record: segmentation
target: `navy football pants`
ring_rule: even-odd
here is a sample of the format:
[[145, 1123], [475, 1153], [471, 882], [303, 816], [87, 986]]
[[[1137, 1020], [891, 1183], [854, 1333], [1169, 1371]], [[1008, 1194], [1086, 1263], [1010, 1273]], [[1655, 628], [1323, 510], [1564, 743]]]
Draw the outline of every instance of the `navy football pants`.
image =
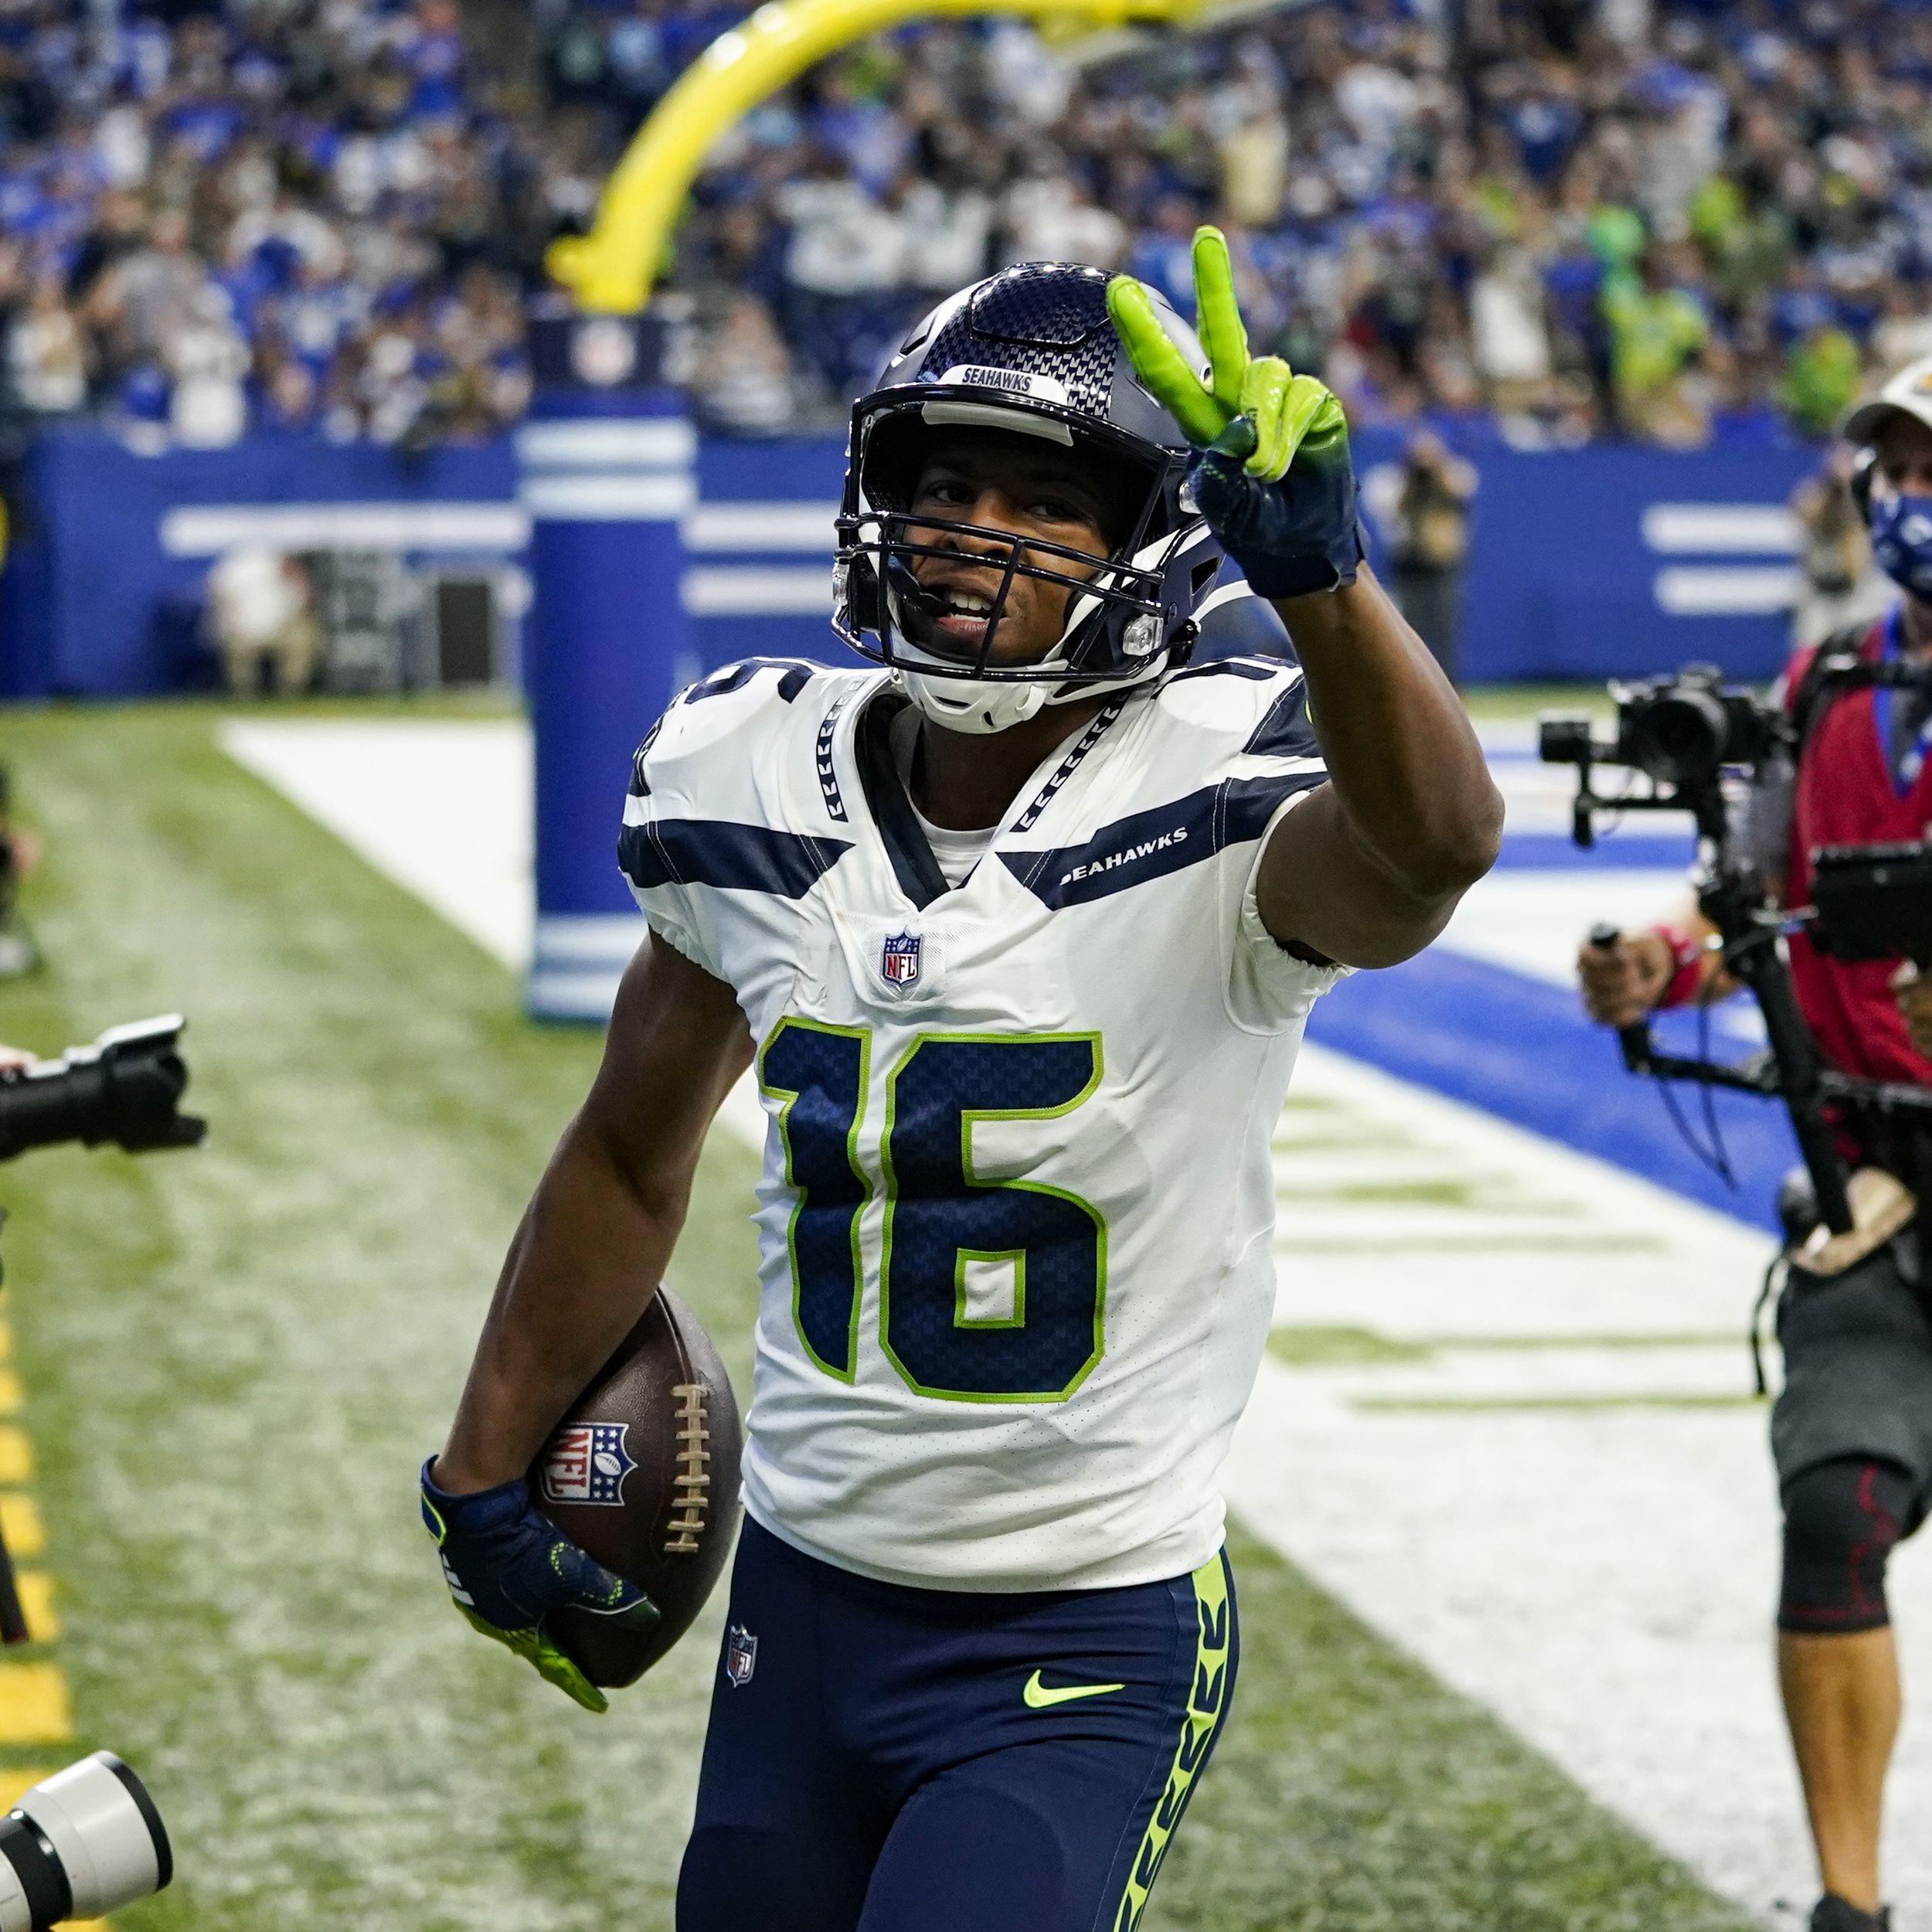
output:
[[917, 1590], [867, 1580], [808, 1557], [747, 1519], [734, 1567], [728, 1627], [714, 1692], [694, 1825], [678, 1886], [676, 1932], [1131, 1932], [1229, 1709], [1238, 1655], [1235, 1597], [1225, 1556], [1189, 1577], [1123, 1589], [1008, 1594]]

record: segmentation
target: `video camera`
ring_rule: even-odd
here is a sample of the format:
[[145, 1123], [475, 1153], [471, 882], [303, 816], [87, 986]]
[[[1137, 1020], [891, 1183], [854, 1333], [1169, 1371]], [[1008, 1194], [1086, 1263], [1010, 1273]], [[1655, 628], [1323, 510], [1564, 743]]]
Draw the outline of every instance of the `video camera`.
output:
[[[114, 1753], [101, 1750], [34, 1785], [0, 1821], [0, 1932], [41, 1932], [71, 1919], [94, 1920], [167, 1886], [172, 1876], [172, 1855], [165, 1824], [140, 1778]], [[90, 1147], [111, 1143], [133, 1153], [196, 1145], [205, 1136], [206, 1121], [179, 1111], [189, 1076], [177, 1046], [184, 1019], [171, 1015], [109, 1029], [92, 1046], [70, 1049], [57, 1060], [0, 1071], [0, 1160], [15, 1157], [30, 1148], [77, 1141]], [[0, 1543], [0, 1644], [31, 1641], [9, 1555]]]
[[[1731, 802], [1740, 787], [1794, 763], [1818, 707], [1847, 689], [1914, 682], [1928, 675], [1922, 666], [1871, 663], [1853, 651], [1821, 651], [1788, 713], [1744, 688], [1726, 685], [1715, 667], [1692, 665], [1674, 676], [1610, 685], [1617, 711], [1614, 738], [1599, 740], [1587, 716], [1549, 714], [1539, 721], [1539, 753], [1544, 762], [1576, 766], [1580, 776], [1572, 827], [1578, 845], [1591, 846], [1600, 815], [1657, 811], [1688, 812], [1697, 828], [1699, 857], [1693, 876], [1700, 910], [1718, 933], [1723, 969], [1753, 992], [1765, 1020], [1767, 1051], [1742, 1065], [1658, 1051], [1647, 1020], [1619, 1030], [1623, 1058], [1630, 1071], [1781, 1099], [1788, 1110], [1823, 1225], [1835, 1236], [1853, 1230], [1854, 1213], [1837, 1128], [1843, 1124], [1883, 1148], [1922, 1201], [1932, 1200], [1932, 1089], [1859, 1079], [1824, 1065], [1796, 1001], [1786, 936], [1803, 928], [1819, 951], [1842, 959], [1910, 958], [1932, 964], [1932, 848], [1897, 845], [1825, 848], [1815, 855], [1814, 904], [1787, 910], [1733, 832]], [[1597, 766], [1631, 770], [1648, 783], [1606, 797], [1593, 787]], [[1592, 943], [1613, 947], [1616, 929], [1598, 927]]]
[[1541, 719], [1539, 751], [1543, 761], [1577, 764], [1586, 770], [1593, 762], [1625, 766], [1680, 791], [1709, 785], [1727, 765], [1754, 766], [1784, 747], [1787, 736], [1781, 713], [1767, 708], [1748, 689], [1726, 685], [1715, 667], [1692, 665], [1675, 675], [1641, 682], [1613, 682], [1608, 689], [1617, 708], [1616, 739], [1608, 747], [1595, 744], [1588, 716], [1552, 715]]

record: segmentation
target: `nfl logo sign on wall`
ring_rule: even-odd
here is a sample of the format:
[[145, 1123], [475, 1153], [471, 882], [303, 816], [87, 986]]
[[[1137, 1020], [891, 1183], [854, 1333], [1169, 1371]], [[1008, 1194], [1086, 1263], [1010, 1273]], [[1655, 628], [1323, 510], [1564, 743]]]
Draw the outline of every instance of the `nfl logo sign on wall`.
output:
[[909, 987], [917, 982], [920, 975], [923, 937], [902, 932], [899, 935], [887, 936], [883, 941], [880, 968], [883, 978], [889, 985]]
[[744, 1627], [733, 1624], [729, 1628], [725, 1660], [726, 1677], [734, 1689], [743, 1688], [750, 1681], [755, 1668], [758, 1639]]
[[543, 1466], [540, 1487], [549, 1502], [621, 1506], [624, 1478], [637, 1464], [624, 1447], [627, 1423], [594, 1423], [565, 1428], [553, 1438]]

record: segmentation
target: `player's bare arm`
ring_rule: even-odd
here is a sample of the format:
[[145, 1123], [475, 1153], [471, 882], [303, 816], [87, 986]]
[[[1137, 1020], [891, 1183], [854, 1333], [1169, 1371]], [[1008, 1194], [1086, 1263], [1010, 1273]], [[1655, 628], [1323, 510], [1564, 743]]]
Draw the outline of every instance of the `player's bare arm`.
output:
[[658, 1623], [658, 1610], [641, 1590], [600, 1565], [537, 1510], [524, 1475], [549, 1430], [636, 1322], [652, 1297], [681, 1228], [702, 1138], [724, 1094], [750, 1059], [751, 1043], [731, 991], [662, 940], [647, 937], [618, 992], [600, 1070], [584, 1104], [564, 1133], [511, 1245], [446, 1449], [421, 1471], [422, 1509], [456, 1607], [481, 1634], [503, 1644], [587, 1709], [603, 1711], [607, 1701], [551, 1634], [555, 1612], [586, 1610], [626, 1631], [646, 1634]]
[[1503, 808], [1475, 733], [1454, 690], [1423, 643], [1365, 567], [1352, 584], [1277, 603], [1305, 669], [1313, 720], [1331, 780], [1280, 823], [1268, 843], [1256, 884], [1263, 922], [1279, 941], [1304, 945], [1339, 962], [1368, 968], [1393, 965], [1422, 950], [1442, 931], [1461, 895], [1492, 867], [1498, 849]]
[[522, 1476], [554, 1423], [638, 1318], [662, 1277], [681, 1227], [703, 1137], [725, 1094], [750, 1063], [753, 1046], [732, 991], [660, 940], [647, 936], [620, 985], [599, 1073], [583, 1106], [565, 1131], [511, 1245], [447, 1443], [433, 1471], [440, 1488], [453, 1492], [479, 1490]]
[[1234, 296], [1226, 240], [1206, 227], [1196, 235], [1193, 267], [1206, 372], [1193, 370], [1155, 318], [1139, 284], [1117, 277], [1109, 302], [1141, 379], [1168, 406], [1202, 452], [1189, 476], [1200, 509], [1255, 590], [1275, 604], [1304, 666], [1310, 711], [1330, 778], [1274, 828], [1256, 880], [1257, 906], [1276, 940], [1346, 964], [1386, 967], [1413, 955], [1440, 934], [1461, 896], [1494, 863], [1503, 808], [1466, 713], [1427, 648], [1364, 568], [1345, 417], [1332, 393], [1275, 357], [1251, 358]]

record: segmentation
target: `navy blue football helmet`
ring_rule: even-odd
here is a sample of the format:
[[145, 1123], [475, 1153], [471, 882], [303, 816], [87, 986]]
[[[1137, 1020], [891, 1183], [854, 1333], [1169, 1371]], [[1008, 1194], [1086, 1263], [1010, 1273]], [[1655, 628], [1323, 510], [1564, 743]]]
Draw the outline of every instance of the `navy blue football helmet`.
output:
[[[859, 652], [895, 668], [920, 707], [940, 721], [968, 732], [1002, 730], [1043, 706], [1146, 682], [1185, 662], [1197, 634], [1196, 610], [1213, 586], [1222, 560], [1219, 546], [1185, 494], [1190, 447], [1177, 421], [1138, 382], [1106, 308], [1107, 271], [1066, 264], [1029, 263], [1007, 269], [947, 299], [919, 323], [852, 413], [835, 572], [835, 631]], [[1092, 556], [1060, 545], [910, 510], [933, 433], [963, 425], [1046, 437], [1089, 458], [1127, 505], [1124, 534], [1097, 571]], [[1004, 567], [975, 651], [938, 648], [923, 618], [945, 607], [914, 576], [915, 559], [953, 552], [963, 535]], [[993, 661], [992, 641], [1014, 579], [1026, 575], [1069, 590], [1065, 631], [1045, 658], [1019, 665]], [[1202, 349], [1186, 323], [1156, 294], [1156, 308], [1191, 363], [1205, 369]]]

